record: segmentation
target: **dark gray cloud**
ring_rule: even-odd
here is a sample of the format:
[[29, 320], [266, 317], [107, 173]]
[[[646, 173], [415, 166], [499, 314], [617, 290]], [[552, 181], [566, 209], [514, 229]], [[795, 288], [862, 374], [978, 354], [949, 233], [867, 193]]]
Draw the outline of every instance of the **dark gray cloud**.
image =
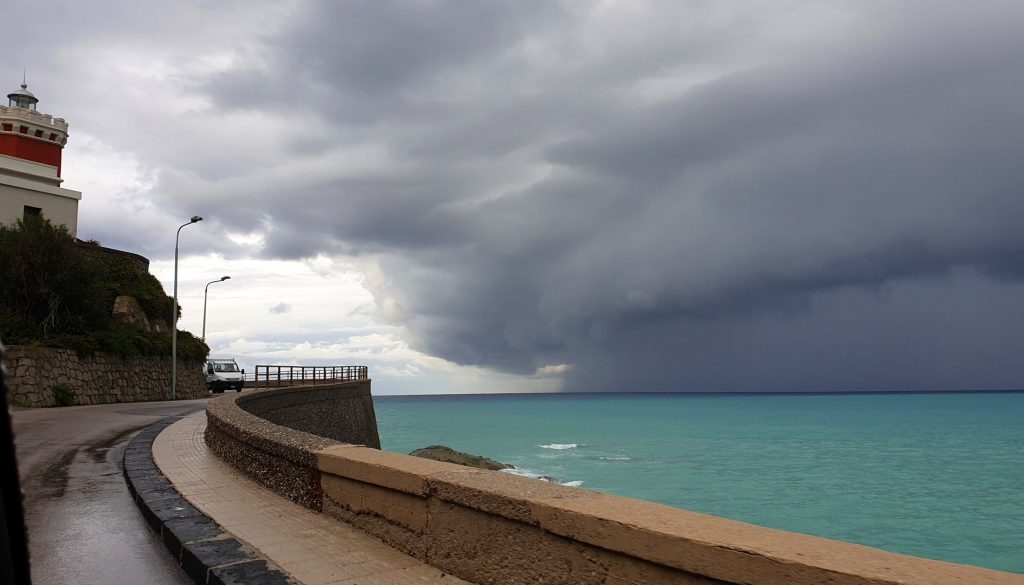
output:
[[[1001, 15], [925, 14], [870, 36], [871, 44], [850, 43], [725, 75], [661, 103], [626, 107], [607, 98], [618, 81], [651, 73], [641, 65], [592, 79], [574, 90], [548, 79], [537, 96], [521, 101], [501, 97], [460, 103], [466, 114], [440, 108], [436, 120], [415, 119], [422, 112], [400, 110], [425, 128], [398, 132], [388, 145], [413, 162], [411, 170], [354, 182], [342, 179], [323, 186], [322, 196], [340, 195], [349, 206], [346, 219], [326, 218], [321, 231], [355, 250], [387, 253], [380, 263], [390, 280], [377, 296], [397, 299], [417, 347], [446, 359], [524, 373], [551, 363], [575, 363], [573, 387], [610, 390], [631, 379], [650, 389], [743, 389], [918, 388], [1009, 383], [971, 368], [934, 376], [928, 360], [945, 362], [977, 341], [950, 330], [961, 342], [931, 345], [935, 326], [971, 309], [969, 302], [912, 320], [897, 312], [881, 324], [870, 316], [892, 311], [890, 299], [868, 296], [856, 308], [815, 300], [904, 283], [962, 268], [1014, 278], [1022, 266], [1023, 175], [1015, 159], [1024, 146], [1024, 109], [1019, 103], [1024, 77], [1016, 74], [1024, 48], [1006, 19], [1020, 13], [1005, 6]], [[390, 50], [376, 43], [317, 53], [319, 80], [341, 95], [384, 94], [384, 103], [400, 106], [427, 79], [504, 62], [504, 54], [452, 55], [480, 41], [478, 35], [426, 49], [419, 34], [391, 49], [401, 58], [410, 46], [428, 53], [401, 67], [388, 55], [376, 75], [352, 66], [351, 56]], [[517, 149], [533, 150], [526, 162], [551, 166], [542, 179], [485, 198], [487, 171]], [[821, 344], [813, 331], [838, 318], [834, 339], [863, 337], [866, 328], [877, 325], [880, 340], [870, 345]], [[919, 302], [966, 285], [949, 279], [924, 281]], [[989, 345], [1010, 343], [1021, 335], [1005, 329]], [[909, 334], [911, 338], [898, 348], [881, 340]], [[313, 56], [287, 47], [295, 62]], [[460, 22], [441, 36], [460, 35]], [[475, 44], [484, 53], [500, 44]]]
[[377, 2], [369, 0], [342, 3], [320, 2], [301, 2], [283, 29], [266, 40], [265, 46], [255, 48], [251, 68], [240, 67], [204, 86], [222, 107], [264, 108], [285, 111], [300, 107], [317, 111], [320, 115], [358, 127], [371, 125], [384, 118], [412, 124], [423, 124], [429, 116], [454, 116], [465, 110], [461, 103], [430, 98], [441, 93], [466, 70], [476, 67], [502, 69], [501, 54], [535, 34], [558, 34], [549, 27], [565, 14], [559, 3], [540, 0], [481, 2]]
[[[268, 257], [301, 258], [321, 253], [350, 255], [374, 267], [366, 278], [383, 316], [405, 327], [414, 347], [452, 361], [527, 374], [549, 365], [570, 364], [570, 390], [794, 390], [1019, 387], [1024, 369], [1007, 349], [1024, 343], [1024, 315], [1019, 301], [1024, 270], [1024, 142], [1023, 7], [999, 0], [980, 8], [924, 2], [782, 2], [741, 7], [696, 1], [611, 4], [565, 2], [302, 2], [232, 52], [231, 66], [202, 72], [180, 83], [204, 103], [189, 114], [215, 135], [208, 145], [160, 147], [135, 137], [123, 142], [156, 163], [158, 206], [179, 215], [214, 204], [210, 231], [261, 232]], [[197, 245], [238, 254], [232, 243], [208, 234]]]
[[[997, 34], [1014, 34], [1010, 28], [965, 22], [956, 37], [917, 35], [920, 46], [906, 48], [899, 30], [870, 48], [855, 46], [785, 64], [755, 68], [707, 84], [666, 103], [624, 112], [545, 151], [545, 160], [561, 169], [523, 192], [508, 193], [461, 215], [477, 229], [465, 248], [426, 262], [437, 269], [409, 274], [405, 253], [388, 269], [421, 348], [453, 360], [528, 372], [547, 363], [575, 362], [573, 388], [613, 389], [635, 379], [641, 389], [783, 390], [957, 387], [1018, 384], [1003, 372], [1022, 370], [1004, 359], [996, 372], [965, 366], [958, 353], [978, 357], [974, 343], [998, 349], [1021, 341], [1018, 329], [1002, 327], [988, 340], [967, 336], [962, 314], [976, 311], [968, 296], [936, 313], [879, 322], [868, 307], [858, 306], [859, 319], [840, 319], [833, 338], [860, 337], [874, 325], [880, 340], [852, 351], [841, 342], [825, 345], [798, 333], [855, 311], [841, 304], [813, 305], [813, 298], [925, 278], [965, 267], [1013, 278], [1024, 264], [1022, 173], [1014, 158], [1024, 145], [1024, 110], [1011, 98], [1024, 88], [1016, 70], [1024, 44], [1000, 42]], [[959, 280], [938, 280], [918, 289], [922, 305], [939, 291], [966, 286]], [[1004, 295], [991, 323], [1015, 314], [1012, 295]], [[891, 313], [888, 299], [873, 298], [874, 313]], [[449, 300], [422, 292], [450, 287]], [[958, 340], [940, 344], [931, 343], [942, 331]], [[885, 337], [911, 337], [896, 348]]]

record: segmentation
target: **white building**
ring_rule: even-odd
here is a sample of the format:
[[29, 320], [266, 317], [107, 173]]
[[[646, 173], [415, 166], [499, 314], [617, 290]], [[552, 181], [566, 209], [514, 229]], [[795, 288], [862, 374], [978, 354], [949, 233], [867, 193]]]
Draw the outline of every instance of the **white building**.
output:
[[56, 224], [64, 224], [72, 236], [77, 236], [78, 205], [82, 193], [61, 187], [61, 154], [68, 137], [67, 121], [37, 112], [38, 100], [23, 82], [20, 89], [8, 94], [9, 106], [0, 106], [0, 223], [8, 224], [30, 215], [41, 215]]

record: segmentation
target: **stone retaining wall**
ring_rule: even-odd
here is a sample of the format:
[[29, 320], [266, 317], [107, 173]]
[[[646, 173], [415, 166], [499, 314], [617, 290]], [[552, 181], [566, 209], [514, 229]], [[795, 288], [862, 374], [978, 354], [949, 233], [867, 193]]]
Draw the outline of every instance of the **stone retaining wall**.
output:
[[[15, 406], [47, 407], [55, 406], [54, 387], [58, 385], [69, 386], [73, 392], [73, 402], [78, 405], [142, 401], [166, 400], [171, 398], [171, 357], [144, 357], [123, 359], [98, 353], [90, 358], [79, 358], [73, 350], [35, 346], [8, 346], [4, 360], [10, 389], [8, 403]], [[179, 360], [177, 398], [199, 398], [207, 395], [207, 390], [201, 364]]]
[[[1024, 576], [885, 552], [868, 547], [765, 528], [655, 504], [501, 473], [412, 457], [349, 444], [276, 425], [238, 407], [246, 395], [225, 395], [209, 402], [206, 441], [217, 454], [264, 485], [311, 508], [357, 526], [394, 547], [461, 578], [482, 584], [727, 585], [1024, 585]], [[282, 390], [267, 390], [262, 399]]]

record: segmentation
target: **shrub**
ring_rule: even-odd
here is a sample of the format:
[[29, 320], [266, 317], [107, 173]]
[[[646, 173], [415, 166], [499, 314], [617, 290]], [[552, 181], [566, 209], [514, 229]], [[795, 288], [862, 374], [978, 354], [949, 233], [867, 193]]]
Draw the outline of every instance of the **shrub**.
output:
[[81, 255], [65, 226], [56, 226], [47, 220], [30, 216], [12, 226], [0, 226], [0, 316], [5, 317], [4, 330], [11, 328], [12, 333], [42, 339], [55, 333], [87, 331], [103, 324], [109, 317], [99, 276], [101, 269], [96, 262]]
[[[95, 253], [100, 245], [95, 242], [76, 242], [64, 226], [55, 225], [44, 218], [29, 217], [12, 225], [0, 225], [0, 329], [7, 344], [36, 344], [73, 349], [82, 358], [101, 352], [122, 357], [171, 355], [171, 337], [167, 334], [145, 332], [118, 323], [111, 315], [115, 298], [120, 295], [134, 296], [149, 320], [159, 319], [170, 324], [173, 303], [156, 278], [120, 255]], [[178, 357], [188, 361], [203, 361], [210, 351], [207, 345], [190, 333], [178, 331]]]
[[171, 321], [173, 306], [173, 299], [165, 293], [159, 281], [152, 275], [145, 271], [141, 271], [128, 259], [117, 256], [98, 256], [102, 276], [111, 307], [115, 298], [120, 295], [132, 296], [138, 301], [148, 319], [161, 319], [167, 323]]
[[77, 396], [75, 390], [70, 385], [64, 384], [55, 384], [52, 388], [54, 398], [55, 406], [61, 407], [74, 405], [77, 401]]
[[[170, 335], [144, 332], [118, 323], [105, 329], [87, 334], [60, 336], [47, 341], [45, 345], [73, 349], [80, 358], [90, 357], [99, 352], [124, 358], [147, 356], [170, 356], [172, 351]], [[185, 361], [204, 361], [209, 352], [209, 348], [203, 341], [186, 331], [178, 331], [178, 358]]]

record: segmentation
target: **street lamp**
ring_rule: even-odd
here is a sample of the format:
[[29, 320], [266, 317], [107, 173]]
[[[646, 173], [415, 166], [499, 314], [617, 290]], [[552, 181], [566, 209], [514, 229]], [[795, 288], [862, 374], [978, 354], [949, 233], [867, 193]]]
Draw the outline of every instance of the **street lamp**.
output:
[[175, 244], [174, 263], [173, 302], [172, 325], [172, 400], [176, 399], [177, 365], [176, 354], [177, 356], [177, 331], [178, 309], [177, 297], [178, 283], [178, 248], [181, 228], [202, 221], [202, 217], [197, 215], [191, 217], [189, 222], [181, 225], [177, 230]]
[[205, 343], [206, 312], [207, 314], [207, 301], [208, 289], [209, 285], [214, 283], [221, 282], [227, 280], [231, 278], [230, 276], [224, 276], [219, 279], [212, 281], [208, 282], [204, 290], [204, 304], [203, 315], [202, 338], [201, 338]]

